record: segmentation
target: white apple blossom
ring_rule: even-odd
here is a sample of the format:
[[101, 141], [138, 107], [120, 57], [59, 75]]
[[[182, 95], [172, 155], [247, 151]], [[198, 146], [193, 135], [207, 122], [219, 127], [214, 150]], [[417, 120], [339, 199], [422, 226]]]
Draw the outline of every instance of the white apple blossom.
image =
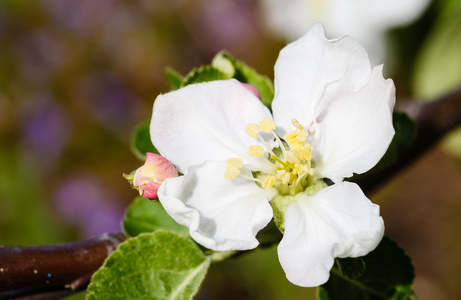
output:
[[429, 0], [309, 0], [260, 0], [262, 18], [272, 32], [290, 41], [294, 40], [302, 36], [314, 23], [319, 22], [323, 23], [328, 33], [333, 39], [346, 35], [351, 35], [367, 50], [371, 57], [372, 62], [382, 62], [385, 54], [385, 33], [389, 29], [411, 23], [424, 11], [430, 2]]
[[[273, 217], [284, 234], [278, 248], [280, 262], [290, 281], [300, 286], [317, 286], [327, 281], [335, 257], [355, 257], [365, 255], [376, 247], [383, 236], [384, 226], [378, 206], [370, 202], [356, 184], [341, 180], [354, 174], [366, 172], [378, 162], [388, 147], [393, 136], [392, 115], [395, 91], [393, 81], [382, 77], [382, 65], [372, 68], [365, 51], [353, 38], [347, 37], [337, 40], [326, 40], [322, 25], [316, 24], [305, 36], [283, 48], [275, 65], [275, 97], [272, 105], [273, 116], [255, 95], [236, 80], [215, 81], [190, 85], [178, 90], [157, 97], [154, 106], [150, 130], [152, 141], [161, 154], [174, 163], [183, 176], [165, 179], [158, 192], [159, 199], [166, 210], [177, 222], [189, 227], [192, 238], [206, 247], [218, 251], [253, 249], [258, 245], [256, 235]], [[326, 186], [324, 178], [330, 179], [334, 184]]]

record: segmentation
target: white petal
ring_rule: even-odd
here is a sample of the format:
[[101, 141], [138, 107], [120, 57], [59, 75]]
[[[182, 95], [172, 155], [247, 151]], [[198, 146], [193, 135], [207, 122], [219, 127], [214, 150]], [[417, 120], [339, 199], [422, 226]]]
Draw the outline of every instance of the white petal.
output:
[[346, 85], [341, 89], [327, 89], [321, 99], [331, 104], [317, 120], [316, 132], [310, 142], [313, 149], [313, 157], [316, 164], [316, 171], [319, 177], [329, 178], [335, 182], [339, 182], [344, 178], [349, 177], [356, 173], [360, 174], [369, 170], [379, 161], [386, 151], [392, 139], [394, 132], [392, 121], [392, 113], [395, 100], [395, 86], [391, 79], [385, 80], [382, 75], [382, 66], [377, 66], [373, 70], [368, 82], [363, 88], [356, 92]]
[[250, 123], [257, 123], [264, 118], [272, 118], [270, 112], [257, 97], [236, 80], [208, 82], [190, 85], [173, 92], [158, 96], [154, 104], [153, 113], [150, 128], [151, 139], [157, 150], [177, 167], [181, 173], [185, 173], [188, 166], [198, 164], [208, 160], [224, 161], [232, 157], [241, 157], [246, 162], [248, 146], [252, 144], [258, 144], [258, 141], [248, 136], [245, 132], [246, 126]]
[[379, 206], [370, 202], [356, 184], [343, 182], [324, 189], [312, 197], [306, 196], [288, 207], [285, 219], [285, 233], [278, 247], [279, 259], [288, 279], [294, 284], [302, 286], [318, 286], [328, 281], [330, 269], [333, 265], [335, 257], [357, 257], [366, 255], [378, 245], [384, 233], [384, 224], [382, 219], [379, 215]]
[[158, 191], [159, 199], [169, 215], [179, 223], [189, 227], [191, 236], [199, 243], [208, 248], [217, 251], [240, 250], [246, 250], [256, 248], [259, 243], [255, 237], [258, 231], [266, 226], [272, 217], [272, 209], [268, 201], [274, 196], [275, 191], [262, 189], [253, 182], [240, 177], [230, 180], [224, 179], [225, 164], [210, 161], [202, 165], [190, 167], [184, 176], [166, 179]]
[[354, 91], [358, 90], [367, 83], [371, 72], [371, 66], [366, 52], [353, 38], [347, 37], [337, 40], [326, 40], [322, 24], [315, 24], [305, 36], [281, 50], [275, 66], [275, 97], [272, 105], [275, 121], [282, 135], [283, 134], [294, 129], [291, 123], [291, 118], [296, 118], [304, 126], [309, 127], [330, 103], [331, 99], [326, 99], [322, 96], [326, 89], [337, 90], [348, 84]]

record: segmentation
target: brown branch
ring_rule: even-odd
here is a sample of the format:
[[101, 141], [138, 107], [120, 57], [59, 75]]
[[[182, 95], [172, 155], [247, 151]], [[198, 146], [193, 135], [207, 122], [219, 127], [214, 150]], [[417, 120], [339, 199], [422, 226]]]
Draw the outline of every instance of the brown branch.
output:
[[1, 294], [0, 299], [56, 299], [73, 292], [85, 289], [89, 282], [92, 274], [101, 267], [104, 261], [126, 237], [121, 233], [111, 233], [72, 243], [44, 246], [22, 247], [6, 247], [0, 246], [0, 290]]
[[390, 167], [374, 174], [361, 178], [356, 181], [366, 193], [372, 192], [382, 185], [412, 163], [437, 144], [444, 135], [461, 124], [461, 88], [430, 103], [424, 104], [413, 102], [397, 102], [396, 110], [404, 111], [417, 122], [417, 132], [414, 140], [411, 145], [400, 154], [396, 163]]

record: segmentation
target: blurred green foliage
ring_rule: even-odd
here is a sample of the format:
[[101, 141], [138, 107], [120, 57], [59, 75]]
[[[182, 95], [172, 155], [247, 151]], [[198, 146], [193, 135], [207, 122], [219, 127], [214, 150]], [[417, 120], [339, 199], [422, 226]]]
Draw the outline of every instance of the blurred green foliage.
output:
[[[0, 154], [0, 197], [3, 201], [0, 202], [0, 222], [2, 245], [40, 245], [54, 243], [61, 241], [66, 240], [65, 235], [66, 231], [59, 225], [60, 221], [54, 216], [47, 202], [44, 201], [44, 187], [40, 184], [40, 180], [35, 176], [37, 167], [31, 163], [20, 159], [18, 153], [18, 149], [1, 149]], [[14, 199], [15, 201], [6, 201], [3, 199]]]
[[425, 41], [417, 58], [414, 74], [413, 88], [416, 96], [422, 100], [429, 101], [459, 87], [461, 83], [461, 2], [456, 0], [444, 0], [437, 2], [440, 12], [436, 20], [435, 24]]

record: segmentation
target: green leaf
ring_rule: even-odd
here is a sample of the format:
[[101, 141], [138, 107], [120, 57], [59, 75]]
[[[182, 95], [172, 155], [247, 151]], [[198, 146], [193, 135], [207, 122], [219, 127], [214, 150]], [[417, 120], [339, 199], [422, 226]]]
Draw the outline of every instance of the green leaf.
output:
[[169, 67], [168, 67], [164, 69], [164, 72], [167, 80], [172, 90], [176, 90], [180, 88], [182, 83], [184, 79], [183, 78], [178, 72], [173, 69]]
[[271, 80], [266, 76], [260, 74], [255, 70], [243, 62], [235, 59], [230, 54], [223, 52], [219, 52], [216, 56], [213, 61], [227, 60], [232, 63], [235, 69], [235, 74], [233, 77], [241, 82], [250, 84], [254, 86], [259, 90], [263, 104], [270, 108], [274, 95], [274, 88]]
[[[243, 62], [235, 59], [229, 54], [225, 52], [219, 52], [213, 59], [211, 65], [206, 65], [193, 69], [184, 79], [175, 71], [171, 69], [166, 69], [165, 73], [170, 84], [173, 89], [186, 86], [190, 84], [220, 80], [224, 80], [234, 78], [243, 83], [251, 84], [257, 88], [261, 95], [261, 100], [269, 109], [274, 96], [274, 88], [271, 80], [266, 76], [260, 74], [255, 70]], [[179, 81], [181, 81], [180, 85], [178, 87]]]
[[[385, 236], [376, 249], [364, 257], [358, 260], [344, 259], [338, 259], [331, 271], [329, 281], [318, 288], [318, 298], [322, 300], [351, 299], [393, 299], [397, 300], [410, 299], [413, 297], [412, 287], [414, 279], [414, 270], [410, 259], [399, 245]], [[364, 269], [361, 261], [363, 261]]]
[[189, 235], [187, 227], [185, 227], [177, 223], [166, 213], [160, 202], [151, 200], [141, 197], [137, 197], [130, 205], [127, 210], [123, 222], [123, 228], [126, 235], [133, 237], [143, 233], [152, 232], [161, 229], [179, 234], [185, 236]]
[[357, 257], [359, 258], [348, 258], [338, 259], [336, 260], [336, 264], [340, 272], [347, 277], [353, 279], [357, 279], [359, 278], [365, 273], [366, 269], [366, 265], [364, 261], [361, 257]]
[[196, 245], [189, 239], [170, 232], [158, 231], [154, 233], [146, 233], [130, 239], [121, 244], [117, 250], [108, 258], [101, 269], [94, 274], [87, 290], [87, 300], [105, 299], [192, 299], [198, 292], [210, 264], [210, 259], [204, 255]]
[[150, 129], [149, 131], [150, 123], [148, 122], [143, 122], [134, 128], [132, 135], [130, 143], [131, 149], [135, 156], [144, 161], [146, 158], [146, 153], [149, 152], [159, 154], [159, 153], [152, 143], [150, 136]]
[[230, 79], [230, 77], [218, 69], [210, 65], [205, 65], [198, 68], [193, 69], [186, 77], [183, 81], [181, 87], [187, 86], [187, 85], [195, 83], [207, 82], [212, 81], [219, 80]]

